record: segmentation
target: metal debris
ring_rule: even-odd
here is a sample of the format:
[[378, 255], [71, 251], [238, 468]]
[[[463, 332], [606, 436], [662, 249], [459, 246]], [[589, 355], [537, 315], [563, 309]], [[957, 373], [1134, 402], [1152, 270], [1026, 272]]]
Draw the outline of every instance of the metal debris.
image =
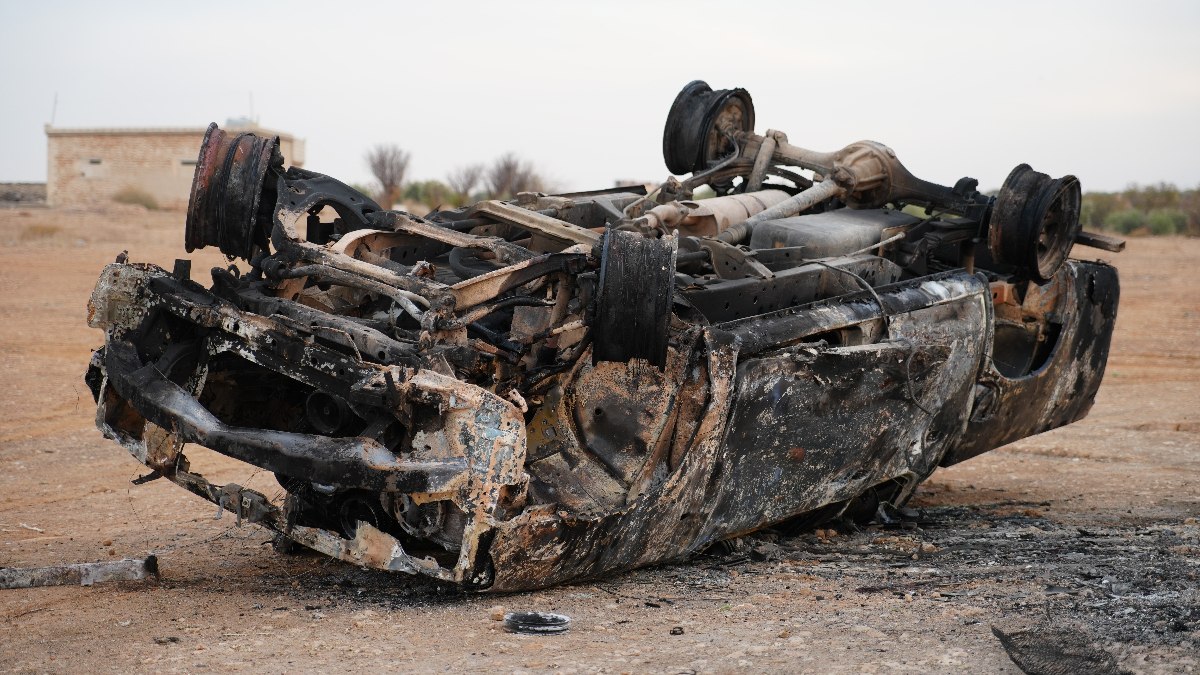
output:
[[158, 576], [158, 564], [156, 556], [150, 555], [145, 558], [133, 559], [124, 559], [116, 561], [62, 565], [36, 568], [0, 568], [0, 589], [11, 589], [63, 585], [75, 585], [90, 586], [96, 583], [114, 581], [135, 581]]
[[[275, 140], [210, 128], [200, 152], [185, 231], [186, 249], [215, 246], [237, 263], [213, 270], [210, 288], [190, 281], [190, 261], [178, 260], [173, 270], [123, 260], [104, 268], [89, 304], [89, 324], [107, 333], [85, 377], [97, 400], [97, 425], [152, 471], [234, 514], [315, 550], [364, 567], [426, 575], [478, 590], [507, 591], [535, 588], [686, 557], [712, 543], [784, 521], [797, 526], [841, 517], [865, 520], [901, 506], [934, 469], [1080, 419], [1088, 412], [1103, 375], [1118, 302], [1117, 272], [1106, 264], [1066, 259], [1074, 242], [1116, 251], [1121, 242], [1079, 231], [1079, 181], [1017, 166], [995, 198], [964, 177], [949, 188], [914, 177], [881, 143], [862, 141], [830, 153], [793, 146], [781, 131], [754, 132], [750, 94], [693, 82], [675, 100], [664, 131], [664, 159], [673, 173], [655, 190], [616, 188], [557, 195], [529, 193], [420, 216], [388, 210], [334, 178], [286, 165]], [[236, 484], [214, 485], [191, 464], [185, 445], [201, 445], [275, 474], [287, 495], [281, 502]], [[718, 196], [695, 200], [704, 185]]]
[[571, 620], [567, 615], [545, 612], [511, 612], [504, 615], [504, 624], [507, 631], [515, 633], [536, 634], [556, 634], [565, 632], [569, 629]]

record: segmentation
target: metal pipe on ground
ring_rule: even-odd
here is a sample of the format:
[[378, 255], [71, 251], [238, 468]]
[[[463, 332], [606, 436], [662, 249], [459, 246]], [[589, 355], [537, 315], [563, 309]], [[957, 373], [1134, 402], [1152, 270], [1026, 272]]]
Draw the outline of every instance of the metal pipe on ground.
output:
[[34, 568], [0, 568], [0, 589], [12, 589], [64, 585], [75, 585], [90, 586], [97, 582], [120, 581], [132, 581], [158, 576], [157, 556], [151, 555], [144, 558], [102, 562], [60, 565]]

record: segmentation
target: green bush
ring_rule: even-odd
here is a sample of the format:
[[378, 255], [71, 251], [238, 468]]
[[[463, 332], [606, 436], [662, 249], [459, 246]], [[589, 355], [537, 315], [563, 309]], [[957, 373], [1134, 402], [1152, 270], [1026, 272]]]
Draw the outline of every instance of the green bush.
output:
[[1082, 198], [1081, 219], [1085, 227], [1097, 229], [1104, 227], [1106, 218], [1120, 208], [1121, 195], [1110, 193], [1094, 193], [1085, 193]]
[[406, 200], [421, 203], [430, 207], [450, 207], [460, 205], [464, 201], [462, 196], [455, 192], [445, 184], [437, 180], [429, 180], [425, 181], [416, 181], [406, 184], [402, 197]]
[[127, 187], [113, 195], [112, 201], [123, 204], [139, 205], [149, 210], [157, 210], [159, 207], [155, 198], [148, 193], [140, 189], [132, 187]]
[[1146, 224], [1153, 235], [1170, 235], [1185, 232], [1188, 222], [1187, 215], [1182, 211], [1178, 209], [1161, 208], [1150, 211], [1146, 218]]
[[1129, 209], [1124, 210], [1111, 213], [1104, 219], [1104, 225], [1106, 229], [1114, 231], [1121, 234], [1128, 234], [1146, 226], [1146, 215], [1140, 211]]

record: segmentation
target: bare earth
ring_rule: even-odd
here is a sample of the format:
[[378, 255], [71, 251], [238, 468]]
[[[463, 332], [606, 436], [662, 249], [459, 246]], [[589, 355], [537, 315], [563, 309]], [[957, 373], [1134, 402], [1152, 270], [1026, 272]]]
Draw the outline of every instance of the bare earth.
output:
[[[468, 596], [408, 576], [369, 572], [313, 555], [275, 554], [264, 531], [215, 516], [208, 504], [165, 481], [132, 487], [143, 467], [94, 429], [92, 398], [81, 380], [90, 352], [103, 338], [84, 324], [86, 299], [101, 267], [125, 248], [133, 259], [169, 266], [182, 252], [182, 215], [115, 206], [104, 211], [0, 210], [0, 566], [32, 566], [159, 554], [163, 578], [155, 582], [0, 591], [0, 671], [411, 671], [712, 672], [743, 671], [862, 672], [1019, 672], [990, 629], [1067, 627], [1082, 631], [1126, 669], [1139, 672], [1200, 671], [1200, 362], [1200, 296], [1193, 278], [1200, 239], [1132, 239], [1126, 252], [1115, 256], [1123, 287], [1117, 333], [1106, 379], [1091, 415], [1079, 424], [1017, 443], [938, 473], [918, 493], [916, 523], [843, 532], [766, 533], [709, 552], [689, 562], [521, 596]], [[568, 634], [542, 637], [509, 635], [488, 615], [493, 606], [562, 612], [574, 619]], [[225, 459], [213, 479], [263, 485], [250, 468]], [[220, 258], [205, 251], [192, 266], [199, 281]]]

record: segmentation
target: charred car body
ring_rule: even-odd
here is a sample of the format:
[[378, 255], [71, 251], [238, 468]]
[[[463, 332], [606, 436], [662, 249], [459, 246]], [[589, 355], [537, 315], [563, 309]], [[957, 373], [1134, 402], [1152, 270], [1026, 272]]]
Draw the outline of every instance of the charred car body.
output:
[[[197, 166], [186, 224], [186, 250], [215, 245], [237, 264], [213, 270], [209, 289], [190, 280], [190, 261], [178, 260], [173, 270], [121, 261], [104, 269], [89, 305], [89, 323], [107, 332], [85, 378], [97, 397], [97, 425], [152, 470], [142, 480], [165, 478], [289, 540], [361, 566], [427, 575], [482, 590], [522, 590], [680, 558], [721, 540], [779, 522], [849, 516], [869, 519], [880, 507], [902, 504], [933, 470], [1086, 415], [1103, 375], [1118, 300], [1117, 272], [1107, 265], [1066, 259], [1074, 242], [1119, 251], [1120, 243], [1079, 231], [1080, 183], [1018, 166], [995, 198], [979, 193], [972, 178], [948, 188], [913, 177], [884, 144], [862, 141], [830, 153], [793, 146], [781, 132], [755, 133], [750, 95], [693, 82], [679, 94], [667, 118], [663, 152], [672, 177], [656, 190], [621, 188], [560, 195], [525, 194], [418, 217], [382, 207], [332, 177], [285, 166], [274, 139], [208, 129]], [[209, 483], [183, 452], [190, 442], [275, 473], [287, 496], [277, 500], [238, 485]], [[717, 196], [694, 201], [693, 190], [708, 185]]]

